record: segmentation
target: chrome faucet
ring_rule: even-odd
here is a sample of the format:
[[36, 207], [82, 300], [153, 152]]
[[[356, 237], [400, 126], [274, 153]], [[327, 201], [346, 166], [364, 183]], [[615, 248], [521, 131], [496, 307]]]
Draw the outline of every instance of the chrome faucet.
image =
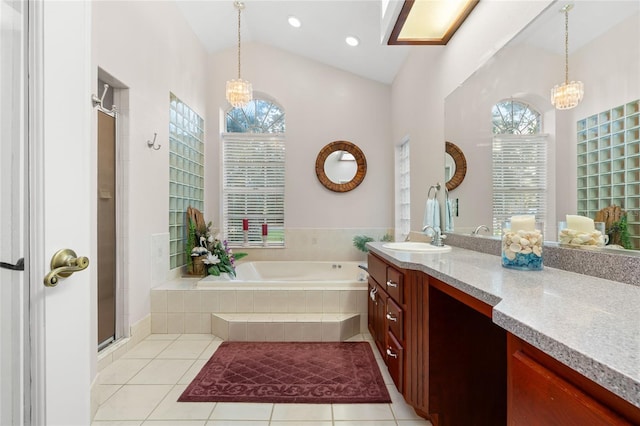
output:
[[434, 235], [433, 235], [431, 243], [431, 245], [439, 247], [445, 246], [443, 241], [446, 237], [446, 235], [442, 235], [439, 227], [434, 227], [430, 225], [427, 225], [422, 228], [422, 231], [426, 233], [427, 230], [430, 229], [432, 230]]
[[479, 235], [479, 232], [484, 229], [488, 233], [490, 234], [491, 231], [490, 230], [486, 225], [480, 225], [470, 234], [474, 236]]

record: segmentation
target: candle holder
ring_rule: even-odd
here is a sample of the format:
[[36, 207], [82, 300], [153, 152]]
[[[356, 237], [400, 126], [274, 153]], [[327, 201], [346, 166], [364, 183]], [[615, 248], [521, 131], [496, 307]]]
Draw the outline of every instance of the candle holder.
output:
[[248, 247], [249, 245], [249, 234], [248, 230], [244, 230], [243, 233], [243, 245], [244, 247]]
[[505, 222], [503, 225], [502, 248], [502, 266], [506, 268], [521, 270], [543, 270], [543, 264], [542, 249], [543, 243], [543, 222], [535, 222], [535, 226], [533, 230], [521, 230], [511, 229], [511, 222]]
[[576, 246], [581, 246], [586, 248], [603, 247], [609, 242], [609, 237], [605, 231], [605, 222], [594, 222], [594, 229], [590, 232], [581, 231], [569, 228], [566, 221], [560, 221], [558, 224], [558, 241], [561, 245]]
[[267, 247], [268, 243], [267, 235], [263, 235], [262, 238], [264, 248], [265, 247]]

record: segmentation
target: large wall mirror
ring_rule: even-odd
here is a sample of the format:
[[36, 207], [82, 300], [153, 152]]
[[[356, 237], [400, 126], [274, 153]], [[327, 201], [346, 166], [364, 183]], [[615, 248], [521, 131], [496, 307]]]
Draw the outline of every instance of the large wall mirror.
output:
[[334, 141], [323, 147], [319, 153], [316, 160], [316, 174], [320, 182], [328, 189], [335, 192], [347, 192], [352, 190], [362, 183], [365, 177], [367, 169], [367, 164], [365, 154], [354, 144], [347, 141]]
[[[551, 104], [549, 96], [551, 87], [564, 81], [564, 15], [560, 11], [562, 4], [552, 4], [445, 99], [445, 139], [454, 142], [465, 154], [469, 166], [465, 183], [455, 191], [461, 205], [456, 220], [456, 230], [465, 234], [482, 224], [491, 226], [493, 220], [492, 203], [493, 194], [492, 155], [494, 137], [492, 126], [492, 106], [506, 100], [516, 100], [541, 113], [542, 133], [547, 136], [546, 240], [556, 241], [558, 223], [568, 214], [578, 214], [579, 197], [578, 174], [581, 159], [578, 150], [578, 123], [593, 118], [594, 123], [606, 116], [605, 112], [636, 104], [640, 93], [640, 2], [598, 0], [576, 3], [570, 13], [569, 78], [584, 82], [585, 97], [578, 107], [558, 112]], [[588, 209], [597, 211], [617, 202], [615, 182], [600, 181], [596, 175], [586, 192], [596, 195], [595, 208]], [[595, 138], [604, 150], [599, 147], [598, 158], [588, 159], [593, 170], [607, 158], [607, 140], [621, 142], [623, 137], [613, 138], [613, 125], [609, 130], [597, 123], [589, 128], [600, 133]], [[627, 212], [630, 233], [640, 242], [640, 195], [627, 198], [622, 208]], [[633, 160], [611, 165], [623, 169], [613, 170], [626, 178], [638, 176]], [[640, 128], [633, 119], [625, 122], [637, 127], [624, 129], [626, 145], [631, 141], [627, 137], [639, 134]], [[627, 181], [618, 186], [636, 194], [640, 194], [639, 183]], [[612, 132], [609, 140], [603, 130]], [[601, 196], [611, 192], [611, 198]], [[617, 148], [610, 142], [612, 150]]]

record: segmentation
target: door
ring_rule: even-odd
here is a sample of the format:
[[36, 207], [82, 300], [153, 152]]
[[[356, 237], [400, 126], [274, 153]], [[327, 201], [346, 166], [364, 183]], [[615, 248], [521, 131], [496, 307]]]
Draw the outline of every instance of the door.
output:
[[26, 81], [27, 11], [23, 3], [5, 0], [0, 0], [0, 196], [0, 292], [0, 425], [20, 425], [28, 422], [29, 401], [24, 399], [28, 395], [29, 373], [26, 369], [30, 364], [24, 361], [28, 355], [27, 337], [28, 313], [28, 289], [23, 263], [17, 261], [24, 257], [26, 252], [25, 205], [25, 176], [26, 102], [25, 89]]
[[97, 114], [98, 137], [97, 141], [98, 157], [98, 174], [97, 227], [99, 231], [97, 236], [98, 252], [97, 262], [98, 286], [97, 290], [98, 296], [97, 314], [98, 318], [98, 348], [101, 349], [115, 340], [116, 328], [116, 199], [116, 116], [99, 110]]
[[[31, 330], [32, 334], [34, 396], [32, 401], [34, 416], [33, 425], [90, 425], [90, 384], [95, 375], [96, 349], [96, 283], [95, 268], [96, 248], [91, 236], [95, 234], [95, 159], [95, 137], [90, 133], [95, 115], [91, 103], [91, 1], [47, 1], [29, 3], [33, 8], [29, 31], [32, 36], [30, 74], [30, 124], [33, 128], [29, 141], [29, 198], [32, 208], [29, 226], [31, 237], [30, 265], [31, 277], [29, 284], [32, 296]], [[73, 249], [79, 256], [87, 256], [91, 260], [88, 268], [60, 280], [56, 287], [44, 287], [43, 278], [49, 270], [52, 255], [63, 248]]]

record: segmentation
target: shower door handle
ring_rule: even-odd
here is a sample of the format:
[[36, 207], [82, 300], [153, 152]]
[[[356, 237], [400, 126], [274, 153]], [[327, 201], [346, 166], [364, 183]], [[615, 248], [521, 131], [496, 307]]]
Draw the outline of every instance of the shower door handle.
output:
[[15, 265], [10, 263], [2, 262], [0, 262], [0, 268], [1, 268], [18, 271], [24, 271], [24, 258], [19, 258]]
[[87, 268], [89, 264], [89, 259], [86, 257], [78, 257], [74, 251], [69, 249], [62, 249], [55, 253], [51, 261], [51, 271], [44, 277], [44, 285], [48, 287], [55, 287], [58, 283], [60, 277], [67, 277], [71, 275], [75, 272], [83, 270]]

